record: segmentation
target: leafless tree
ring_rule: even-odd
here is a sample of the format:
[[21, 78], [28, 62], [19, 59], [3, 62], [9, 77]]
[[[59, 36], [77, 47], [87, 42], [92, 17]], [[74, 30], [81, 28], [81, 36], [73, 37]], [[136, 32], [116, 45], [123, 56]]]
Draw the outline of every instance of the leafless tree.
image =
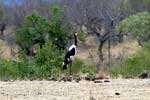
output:
[[76, 25], [81, 27], [84, 25], [87, 29], [89, 34], [92, 34], [96, 36], [98, 41], [99, 41], [99, 46], [98, 48], [100, 61], [99, 65], [104, 60], [103, 55], [103, 47], [106, 42], [109, 41], [109, 47], [110, 49], [111, 41], [114, 38], [120, 36], [120, 33], [115, 33], [115, 32], [111, 30], [113, 30], [115, 25], [126, 16], [126, 15], [120, 7], [121, 7], [120, 5], [122, 4], [122, 0], [81, 0], [64, 0], [63, 3], [65, 3], [65, 7], [67, 8], [67, 13], [71, 22], [76, 24]]

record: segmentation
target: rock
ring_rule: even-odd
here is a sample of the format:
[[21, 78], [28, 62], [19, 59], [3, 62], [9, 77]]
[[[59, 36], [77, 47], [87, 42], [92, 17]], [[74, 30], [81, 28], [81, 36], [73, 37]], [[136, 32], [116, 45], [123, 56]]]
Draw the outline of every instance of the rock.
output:
[[53, 77], [49, 78], [50, 81], [57, 81], [57, 79]]
[[70, 78], [68, 78], [67, 81], [71, 82], [73, 80]]
[[94, 76], [91, 80], [91, 81], [95, 81], [96, 79]]
[[145, 72], [141, 73], [138, 77], [142, 79], [144, 79], [149, 78], [149, 74], [146, 70]]
[[38, 95], [42, 95], [42, 93], [40, 92], [38, 92]]
[[97, 100], [92, 96], [91, 95], [90, 100]]
[[108, 80], [104, 80], [104, 82], [111, 82]]
[[131, 76], [126, 76], [125, 79], [133, 79], [133, 77]]
[[85, 80], [90, 81], [91, 80], [90, 77], [85, 77]]
[[95, 80], [94, 83], [103, 83], [103, 81], [99, 80]]
[[62, 77], [59, 81], [59, 82], [62, 81], [66, 82], [68, 80], [64, 77]]
[[116, 92], [115, 95], [120, 95], [120, 93], [118, 92]]
[[76, 80], [74, 81], [78, 83], [81, 79], [82, 78], [77, 78], [78, 79], [74, 79]]

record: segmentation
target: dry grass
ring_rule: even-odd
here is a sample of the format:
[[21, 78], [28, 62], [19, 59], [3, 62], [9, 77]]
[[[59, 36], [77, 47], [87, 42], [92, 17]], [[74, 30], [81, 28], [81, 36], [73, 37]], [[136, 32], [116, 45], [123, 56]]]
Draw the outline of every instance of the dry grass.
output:
[[141, 48], [138, 44], [136, 40], [130, 40], [126, 41], [117, 45], [113, 47], [112, 46], [111, 53], [112, 51], [112, 56], [116, 58], [121, 55], [125, 56], [129, 56], [133, 55]]
[[104, 71], [99, 71], [96, 75], [96, 79], [109, 79], [110, 77], [109, 73], [108, 73]]
[[17, 45], [9, 46], [7, 42], [8, 41], [0, 40], [0, 57], [6, 59], [10, 59], [16, 57], [19, 51], [17, 50], [19, 50]]
[[17, 44], [16, 46], [14, 39], [13, 41], [14, 30], [13, 32], [14, 28], [15, 27], [7, 27], [7, 28], [4, 32], [4, 37], [3, 35], [4, 40], [1, 40], [0, 38], [0, 57], [6, 59], [10, 59], [16, 57], [14, 56], [18, 56], [16, 55], [19, 51], [17, 50], [19, 50]]
[[12, 57], [11, 52], [11, 48], [8, 46], [6, 41], [0, 40], [0, 48], [1, 46], [0, 51], [0, 56], [5, 59], [13, 58]]
[[[97, 64], [99, 59], [98, 54], [98, 44], [100, 44], [96, 41], [94, 36], [89, 36], [84, 40], [86, 40], [84, 45], [79, 45], [78, 50], [78, 52], [77, 57], [88, 62], [91, 62], [96, 64], [96, 62]], [[112, 59], [122, 58], [126, 58], [126, 57], [134, 55], [141, 47], [138, 45], [137, 41], [133, 39], [129, 39], [129, 40], [122, 43], [118, 43], [117, 45], [111, 47], [111, 53]], [[105, 62], [108, 62], [108, 57], [107, 42], [104, 47], [104, 54]]]

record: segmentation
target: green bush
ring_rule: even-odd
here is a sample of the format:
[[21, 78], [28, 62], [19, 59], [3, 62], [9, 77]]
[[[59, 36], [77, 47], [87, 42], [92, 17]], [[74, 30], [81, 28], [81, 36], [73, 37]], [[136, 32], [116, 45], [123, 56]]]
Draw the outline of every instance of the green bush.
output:
[[[15, 33], [16, 42], [21, 48], [21, 52], [20, 57], [16, 60], [11, 60], [7, 61], [7, 60], [0, 59], [0, 76], [2, 80], [5, 79], [47, 79], [51, 77], [57, 78], [61, 76], [62, 70], [62, 63], [64, 59], [64, 51], [63, 51], [70, 40], [71, 35], [71, 28], [69, 24], [65, 19], [65, 21], [63, 20], [64, 16], [63, 12], [59, 7], [55, 6], [52, 9], [52, 17], [50, 21], [42, 16], [35, 12], [25, 17], [25, 18], [24, 22], [22, 26], [16, 29], [16, 35]], [[86, 66], [82, 61], [78, 60], [76, 60], [73, 64], [73, 66], [75, 73], [81, 72], [80, 67], [83, 69], [87, 67]], [[37, 44], [41, 45], [40, 46], [36, 51], [36, 55], [32, 57], [30, 57], [27, 55], [30, 51], [32, 47], [36, 45]], [[83, 72], [89, 72], [87, 70]]]
[[18, 68], [16, 66], [15, 62], [7, 60], [0, 59], [0, 79], [3, 80], [17, 79], [19, 72]]
[[149, 33], [150, 29], [150, 13], [148, 12], [140, 12], [142, 13], [138, 13], [135, 15], [130, 16], [122, 21], [120, 23], [117, 27], [118, 31], [126, 32], [130, 32], [134, 34], [132, 35], [136, 38], [140, 39], [142, 43], [143, 42], [147, 42], [148, 41], [150, 36], [150, 31]]
[[[91, 76], [95, 75], [96, 71], [95, 66], [91, 64], [87, 64], [87, 63], [77, 58], [75, 58], [74, 62], [73, 60], [72, 68], [73, 74], [81, 76], [79, 75], [84, 74], [85, 74], [89, 76]], [[69, 69], [69, 68], [68, 67], [68, 69]]]
[[121, 22], [120, 23], [117, 28], [119, 30], [117, 31], [127, 32], [131, 32], [136, 39], [140, 40], [140, 45], [142, 41], [142, 44], [143, 48], [135, 55], [131, 57], [126, 59], [121, 65], [116, 67], [111, 67], [113, 68], [109, 69], [111, 73], [115, 76], [118, 76], [119, 74], [125, 77], [126, 76], [137, 76], [141, 73], [146, 70], [150, 71], [150, 43], [149, 39], [150, 35], [150, 13], [148, 12], [140, 12], [142, 13], [138, 13], [135, 15], [129, 16], [129, 17], [125, 19]]
[[36, 77], [37, 79], [36, 74], [37, 76], [36, 71], [35, 68], [36, 70], [35, 64], [31, 64], [30, 62], [32, 61], [30, 60], [26, 58], [27, 59], [23, 58], [18, 59], [20, 60], [8, 60], [0, 59], [0, 79], [3, 80], [9, 80], [24, 79], [31, 79]]
[[1, 80], [7, 80], [26, 79], [47, 79], [51, 77], [55, 77], [56, 78], [60, 77], [62, 68], [62, 63], [64, 55], [63, 56], [64, 52], [60, 50], [56, 47], [50, 42], [48, 43], [47, 41], [42, 47], [37, 50], [37, 54], [33, 57], [32, 58], [28, 57], [25, 53], [19, 54], [21, 55], [19, 59], [20, 60], [6, 60], [0, 59], [0, 76]]
[[[39, 75], [42, 75], [40, 76], [45, 75], [42, 77], [49, 77], [54, 76], [54, 77], [56, 76], [53, 74], [58, 74], [54, 72], [58, 72], [60, 75], [60, 72], [62, 68], [62, 63], [64, 55], [63, 56], [64, 52], [63, 51], [58, 49], [58, 48], [51, 44], [53, 43], [50, 42], [48, 43], [44, 43], [46, 44], [41, 47], [43, 48], [39, 48], [35, 57], [34, 58], [36, 64], [39, 68], [40, 69], [39, 71]], [[59, 75], [56, 75], [57, 76]]]
[[[17, 80], [15, 79], [24, 80], [28, 80], [43, 79], [56, 78], [54, 79], [60, 78], [61, 74], [64, 73], [65, 73], [66, 76], [69, 76], [69, 72], [70, 68], [68, 66], [68, 70], [62, 72], [62, 68], [63, 54], [61, 50], [61, 52], [54, 47], [53, 46], [51, 43], [47, 43], [41, 48], [39, 48], [36, 56], [32, 58], [30, 58], [24, 54], [23, 53], [19, 59], [20, 60], [6, 60], [0, 59], [0, 79], [3, 80]], [[95, 66], [88, 64], [87, 64], [81, 60], [76, 58], [73, 63], [72, 66], [73, 75], [78, 77], [85, 74], [89, 76], [89, 77], [93, 77], [95, 75], [96, 71]]]
[[71, 28], [72, 28], [68, 21], [64, 19], [65, 17], [64, 11], [59, 8], [58, 6], [54, 6], [53, 8], [52, 6], [52, 17], [49, 24], [50, 24], [50, 39], [57, 47], [65, 49], [65, 48], [68, 43], [69, 40], [70, 42], [70, 37], [72, 36], [71, 32]]
[[16, 30], [16, 34], [15, 35], [17, 44], [23, 49], [21, 50], [29, 51], [29, 50], [32, 46], [36, 44], [40, 44], [41, 47], [45, 42], [50, 41], [58, 47], [58, 48], [65, 49], [66, 46], [70, 40], [71, 32], [71, 26], [67, 21], [63, 22], [63, 11], [57, 6], [52, 8], [52, 17], [50, 21], [42, 16], [41, 17], [38, 13], [34, 12], [30, 15], [26, 16], [24, 21], [23, 25]]
[[142, 73], [142, 72], [146, 71], [150, 71], [150, 50], [149, 46], [150, 48], [150, 43], [146, 43], [145, 45], [147, 46], [145, 47], [141, 50], [135, 55], [131, 57], [126, 59], [121, 65], [117, 66], [115, 66], [109, 69], [109, 70], [113, 77], [114, 75], [115, 77], [121, 75], [124, 77], [129, 77], [127, 76], [131, 77], [135, 77]]
[[43, 17], [34, 12], [33, 14], [32, 12], [32, 14], [25, 17], [25, 19], [24, 23], [21, 28], [18, 28], [15, 35], [17, 44], [19, 44], [20, 47], [24, 50], [29, 50], [30, 47], [37, 43], [44, 44], [45, 40], [45, 38], [47, 34], [49, 31], [49, 24], [47, 20], [48, 19], [46, 19]]

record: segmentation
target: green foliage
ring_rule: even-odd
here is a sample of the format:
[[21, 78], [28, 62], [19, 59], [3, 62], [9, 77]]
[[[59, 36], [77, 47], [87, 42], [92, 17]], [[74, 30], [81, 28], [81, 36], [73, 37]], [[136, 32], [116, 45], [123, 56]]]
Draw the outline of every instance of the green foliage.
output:
[[39, 43], [37, 44], [43, 45], [46, 41], [50, 41], [54, 44], [59, 48], [61, 48], [65, 49], [66, 46], [69, 40], [70, 40], [71, 32], [69, 23], [66, 22], [68, 21], [63, 22], [63, 11], [58, 7], [56, 6], [52, 8], [52, 17], [50, 21], [49, 21], [45, 18], [44, 17], [39, 15], [38, 13], [34, 12], [30, 15], [26, 16], [23, 24], [22, 27], [17, 29], [16, 32], [16, 36], [15, 34], [17, 44], [24, 50], [29, 50], [33, 45]]
[[124, 11], [128, 14], [134, 14], [138, 12], [150, 10], [149, 9], [150, 0], [122, 0], [122, 4], [120, 5], [121, 7], [120, 8], [124, 9]]
[[81, 69], [86, 67], [85, 63], [81, 60], [76, 58], [75, 57], [73, 64], [72, 65], [72, 69], [74, 74], [80, 74], [78, 73], [82, 70]]
[[35, 73], [36, 71], [36, 69], [35, 64], [29, 63], [32, 61], [28, 61], [30, 60], [26, 58], [28, 57], [22, 54], [22, 57], [18, 60], [8, 60], [0, 59], [0, 71], [1, 69], [0, 74], [0, 80], [9, 80], [24, 79], [31, 79], [35, 77], [37, 78], [36, 74], [37, 75], [39, 75]]
[[64, 20], [65, 16], [64, 18], [64, 13], [59, 7], [55, 6], [52, 8], [52, 15], [53, 15], [51, 20], [50, 21], [50, 31], [51, 35], [50, 33], [50, 38], [57, 47], [65, 49], [66, 45], [67, 43], [68, 45], [68, 41], [69, 41], [72, 34], [71, 33], [71, 25], [66, 21], [68, 20]]
[[38, 15], [38, 14], [34, 12], [35, 13], [33, 13], [30, 15], [26, 16], [23, 26], [21, 28], [17, 29], [16, 34], [16, 41], [22, 49], [28, 50], [31, 46], [37, 43], [41, 43], [43, 44], [45, 40], [45, 38], [47, 34], [49, 31], [49, 24], [47, 20], [43, 17]]
[[[15, 36], [17, 44], [21, 47], [21, 52], [20, 57], [16, 60], [11, 60], [7, 61], [7, 60], [0, 59], [0, 78], [3, 80], [7, 80], [14, 79], [12, 80], [19, 79], [47, 79], [52, 77], [59, 78], [62, 73], [62, 64], [64, 57], [64, 53], [63, 49], [64, 49], [70, 40], [71, 34], [71, 28], [69, 24], [65, 21], [63, 20], [64, 16], [63, 12], [59, 7], [55, 6], [52, 9], [52, 17], [50, 21], [47, 20], [47, 19], [35, 12], [30, 15], [26, 16], [24, 22], [22, 26], [16, 30], [16, 32]], [[80, 60], [76, 60], [73, 64], [73, 69], [75, 73], [79, 73], [83, 71], [83, 73], [94, 73], [85, 63]], [[40, 46], [36, 51], [36, 55], [32, 57], [27, 56], [27, 52], [36, 44], [39, 44]]]
[[16, 79], [17, 79], [18, 71], [18, 70], [15, 66], [14, 68], [15, 64], [15, 63], [11, 61], [0, 59], [0, 77], [1, 75], [0, 79], [3, 80]]
[[[39, 48], [35, 57], [34, 58], [35, 62], [40, 69], [41, 69], [39, 73], [39, 75], [42, 75], [44, 71], [45, 76], [44, 77], [56, 76], [54, 75], [58, 73], [60, 74], [61, 68], [62, 67], [63, 55], [64, 54], [63, 51], [59, 50], [53, 45], [51, 44], [53, 43], [46, 43], [46, 44], [41, 47], [43, 48]], [[58, 76], [60, 75], [55, 75]]]
[[[38, 54], [33, 58], [29, 58], [24, 54], [22, 54], [19, 60], [14, 60], [16, 61], [10, 60], [6, 60], [0, 59], [0, 80], [17, 80], [15, 79], [24, 80], [43, 79], [56, 78], [54, 79], [60, 78], [60, 77], [62, 73], [62, 64], [60, 61], [62, 61], [63, 55], [58, 56], [60, 53], [61, 52], [56, 50], [56, 49], [52, 48], [52, 45], [51, 43], [46, 43], [42, 48], [38, 50]], [[72, 66], [73, 75], [76, 76], [84, 75], [85, 74], [89, 76], [89, 77], [93, 77], [95, 75], [96, 71], [95, 66], [88, 64], [85, 63], [81, 60], [76, 58], [73, 63]], [[69, 75], [69, 71], [70, 69], [68, 65], [68, 70], [64, 71], [63, 72], [66, 76]], [[54, 53], [53, 50], [55, 50], [56, 51]], [[53, 49], [49, 50], [51, 48]], [[61, 54], [63, 54], [62, 52]]]
[[150, 0], [144, 0], [144, 1], [148, 6], [150, 4]]
[[127, 59], [119, 66], [115, 66], [108, 70], [112, 73], [113, 76], [123, 75], [121, 76], [125, 77], [130, 76], [132, 77], [137, 76], [141, 73], [145, 71], [150, 71], [150, 41], [149, 43], [145, 43], [145, 45], [143, 49], [141, 50], [135, 55]]
[[133, 33], [134, 37], [139, 38], [144, 42], [148, 41], [148, 40], [150, 36], [150, 31], [149, 33], [150, 29], [150, 13], [148, 12], [141, 12], [143, 13], [139, 13], [135, 15], [131, 16], [130, 16], [121, 22], [120, 23], [118, 27], [117, 26], [118, 31], [126, 32], [130, 32]]
[[122, 21], [122, 23], [121, 21], [118, 27], [117, 26], [118, 31], [127, 32], [131, 32], [135, 38], [141, 39], [139, 40], [144, 43], [142, 50], [141, 50], [135, 55], [131, 57], [126, 59], [121, 65], [116, 67], [112, 67], [110, 70], [111, 73], [115, 76], [120, 75], [118, 74], [125, 76], [123, 77], [130, 76], [137, 76], [141, 73], [146, 70], [150, 71], [150, 40], [149, 42], [150, 35], [150, 13], [148, 12], [144, 12], [140, 13], [135, 14], [137, 15], [130, 16]]
[[62, 64], [63, 58], [63, 51], [59, 50], [54, 46], [53, 47], [52, 43], [45, 43], [42, 47], [37, 50], [37, 53], [35, 57], [30, 58], [23, 53], [21, 55], [19, 59], [20, 60], [6, 60], [0, 59], [0, 79], [3, 80], [8, 80], [13, 79], [11, 80], [20, 79], [47, 79], [51, 77], [55, 77], [56, 78], [60, 77], [61, 73]]
[[90, 76], [91, 76], [95, 75], [96, 71], [96, 67], [94, 65], [90, 64], [88, 64], [77, 58], [76, 58], [73, 63], [72, 68], [74, 74], [86, 74]]

